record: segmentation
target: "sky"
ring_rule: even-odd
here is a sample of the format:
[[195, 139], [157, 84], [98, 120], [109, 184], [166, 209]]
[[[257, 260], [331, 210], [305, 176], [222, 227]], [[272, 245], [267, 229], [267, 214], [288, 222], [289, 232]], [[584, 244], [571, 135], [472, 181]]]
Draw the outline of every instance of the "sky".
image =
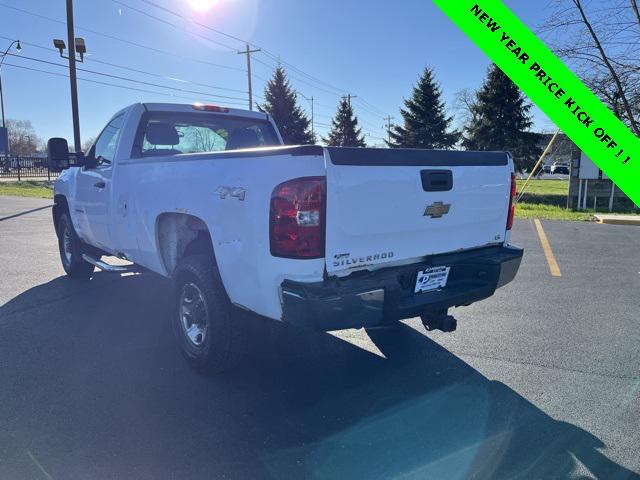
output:
[[[349, 93], [369, 145], [381, 145], [386, 134], [384, 117], [390, 115], [400, 123], [399, 109], [426, 65], [432, 68], [441, 87], [448, 112], [462, 121], [455, 107], [456, 93], [463, 89], [476, 89], [481, 85], [490, 61], [430, 0], [81, 0], [74, 0], [76, 36], [85, 38], [88, 54], [78, 73], [80, 127], [83, 141], [98, 134], [109, 118], [120, 108], [136, 102], [202, 102], [247, 109], [246, 55], [236, 54], [247, 43], [263, 50], [252, 55], [254, 101], [261, 102], [265, 84], [278, 61], [283, 62], [302, 107], [310, 113], [310, 96], [314, 98], [316, 132], [324, 136], [341, 96]], [[55, 136], [67, 137], [72, 145], [72, 126], [67, 63], [52, 46], [52, 38], [66, 39], [65, 0], [0, 0], [0, 54], [14, 38], [22, 41], [22, 51], [6, 58], [1, 72], [7, 118], [31, 120], [37, 134], [44, 139]], [[529, 27], [534, 28], [545, 20], [544, 2], [508, 0], [504, 1]], [[550, 131], [555, 127], [545, 115], [534, 107], [535, 130]]]

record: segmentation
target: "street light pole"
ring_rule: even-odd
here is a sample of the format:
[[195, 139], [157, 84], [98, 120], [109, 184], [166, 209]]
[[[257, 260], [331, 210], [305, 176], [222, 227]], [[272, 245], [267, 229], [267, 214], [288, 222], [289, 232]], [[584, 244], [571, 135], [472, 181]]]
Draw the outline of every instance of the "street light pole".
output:
[[[19, 53], [21, 50], [21, 45], [19, 40], [13, 40], [10, 44], [6, 49], [0, 59], [0, 107], [2, 119], [2, 124], [3, 132], [7, 133], [6, 132], [6, 125], [4, 109], [3, 91], [2, 82], [1, 71], [1, 67], [9, 51], [14, 44], [17, 44], [16, 49]], [[7, 143], [5, 153], [4, 151], [5, 161], [9, 153], [8, 136], [7, 134]]]
[[68, 41], [68, 53], [70, 80], [72, 110], [74, 138], [74, 147], [76, 155], [81, 152], [81, 145], [79, 117], [77, 85], [76, 68], [76, 58], [73, 16], [73, 0], [66, 0], [67, 25]]
[[[0, 70], [0, 106], [2, 118], [2, 127], [6, 129], [5, 117], [4, 113], [3, 92], [2, 87], [1, 68]], [[16, 49], [19, 53], [21, 49], [20, 40], [13, 40], [10, 44], [6, 49], [2, 55], [2, 57], [0, 60], [0, 68], [9, 51], [14, 44], [18, 44], [17, 45]]]

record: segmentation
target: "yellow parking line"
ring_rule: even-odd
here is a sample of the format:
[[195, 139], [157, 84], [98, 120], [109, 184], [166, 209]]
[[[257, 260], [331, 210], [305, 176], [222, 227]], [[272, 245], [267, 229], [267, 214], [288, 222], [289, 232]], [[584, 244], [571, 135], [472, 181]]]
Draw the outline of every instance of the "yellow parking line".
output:
[[552, 277], [553, 276], [559, 277], [562, 276], [559, 266], [554, 255], [547, 237], [545, 232], [540, 221], [536, 218], [534, 221], [541, 245], [547, 260]]

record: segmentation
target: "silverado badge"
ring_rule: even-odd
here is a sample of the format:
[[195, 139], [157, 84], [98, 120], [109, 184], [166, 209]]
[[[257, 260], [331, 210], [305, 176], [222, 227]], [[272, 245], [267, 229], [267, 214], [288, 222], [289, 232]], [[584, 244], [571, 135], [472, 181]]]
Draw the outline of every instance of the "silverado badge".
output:
[[423, 216], [429, 216], [433, 218], [440, 218], [444, 215], [448, 214], [451, 206], [451, 204], [445, 204], [439, 201], [427, 206], [424, 212]]

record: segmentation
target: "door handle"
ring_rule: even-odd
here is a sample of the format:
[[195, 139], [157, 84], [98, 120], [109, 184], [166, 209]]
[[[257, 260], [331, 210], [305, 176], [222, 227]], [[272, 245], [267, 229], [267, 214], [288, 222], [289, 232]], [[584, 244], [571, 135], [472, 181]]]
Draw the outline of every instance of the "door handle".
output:
[[421, 176], [422, 184], [424, 191], [431, 192], [450, 191], [453, 187], [453, 178], [451, 170], [421, 170]]
[[103, 181], [98, 182], [94, 183], [94, 187], [99, 188], [101, 189], [106, 187], [106, 183]]

